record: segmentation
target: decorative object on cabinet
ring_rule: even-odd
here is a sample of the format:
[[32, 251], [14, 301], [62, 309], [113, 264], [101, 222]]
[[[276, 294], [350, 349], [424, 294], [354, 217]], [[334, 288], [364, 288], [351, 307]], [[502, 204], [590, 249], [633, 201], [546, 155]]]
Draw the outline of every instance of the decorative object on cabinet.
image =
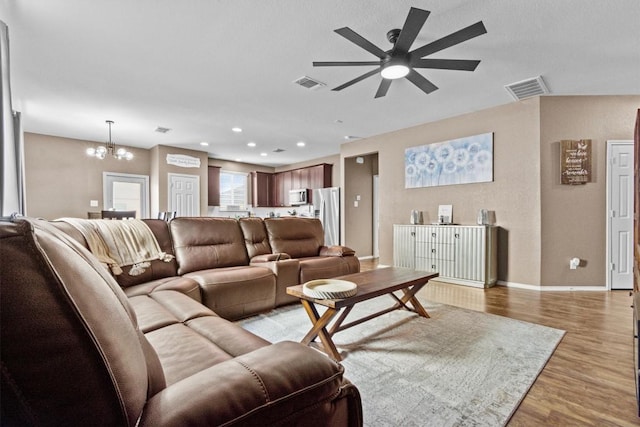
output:
[[394, 224], [393, 229], [393, 265], [423, 271], [436, 272], [440, 274], [439, 281], [482, 288], [491, 287], [497, 282], [497, 227], [493, 226], [429, 225], [402, 225]]
[[493, 132], [420, 146], [407, 148], [405, 152], [405, 188], [413, 188], [460, 184], [487, 182], [493, 181]]
[[453, 220], [452, 212], [453, 210], [452, 205], [439, 205], [438, 210], [438, 225], [445, 225], [452, 224]]
[[561, 184], [575, 185], [584, 184], [591, 182], [592, 170], [591, 139], [577, 141], [571, 140], [564, 140], [560, 142], [561, 150]]

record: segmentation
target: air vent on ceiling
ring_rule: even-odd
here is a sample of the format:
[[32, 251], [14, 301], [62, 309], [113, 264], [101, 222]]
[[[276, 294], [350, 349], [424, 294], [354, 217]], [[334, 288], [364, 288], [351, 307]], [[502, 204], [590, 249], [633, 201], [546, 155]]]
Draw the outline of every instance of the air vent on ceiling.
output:
[[281, 148], [277, 148], [272, 151], [276, 153], [284, 152], [285, 150]]
[[514, 99], [519, 100], [539, 95], [547, 94], [549, 92], [541, 76], [537, 77], [506, 85], [505, 88]]
[[303, 76], [293, 82], [294, 83], [306, 88], [309, 89], [315, 90], [325, 86], [327, 85], [324, 83], [307, 76]]
[[162, 133], [166, 133], [170, 131], [172, 129], [158, 126], [155, 130], [157, 132]]

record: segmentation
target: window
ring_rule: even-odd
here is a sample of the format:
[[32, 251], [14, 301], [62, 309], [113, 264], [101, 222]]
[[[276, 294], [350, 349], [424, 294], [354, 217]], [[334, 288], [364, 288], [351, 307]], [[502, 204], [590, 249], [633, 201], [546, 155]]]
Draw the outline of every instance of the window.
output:
[[248, 174], [244, 173], [228, 171], [220, 171], [220, 207], [229, 210], [239, 210], [244, 209], [247, 201]]

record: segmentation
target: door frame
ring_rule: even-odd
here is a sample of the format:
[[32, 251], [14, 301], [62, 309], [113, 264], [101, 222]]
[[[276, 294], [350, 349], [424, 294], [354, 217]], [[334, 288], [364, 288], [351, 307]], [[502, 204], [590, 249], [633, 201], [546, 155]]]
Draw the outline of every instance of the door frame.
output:
[[141, 211], [138, 217], [140, 219], [149, 217], [150, 197], [150, 193], [149, 176], [147, 175], [132, 174], [117, 172], [109, 172], [103, 171], [103, 207], [106, 211], [107, 206], [112, 206], [113, 200], [108, 197], [110, 191], [107, 184], [108, 178], [113, 177], [122, 177], [126, 183], [127, 178], [138, 181], [142, 180], [142, 184], [141, 188], [142, 192], [141, 197]]
[[195, 211], [197, 212], [198, 216], [201, 215], [201, 210], [200, 187], [200, 176], [198, 175], [175, 173], [167, 173], [167, 179], [168, 199], [167, 203], [169, 211], [177, 211], [177, 207], [173, 206], [172, 190], [173, 190], [171, 183], [172, 177], [180, 177], [195, 178], [196, 184], [195, 195], [196, 197], [194, 199], [197, 204], [197, 208]]
[[[628, 145], [632, 147], [634, 146], [634, 140], [606, 140], [606, 163], [607, 167], [606, 178], [606, 258], [605, 262], [606, 280], [606, 290], [612, 290], [611, 276], [612, 272], [611, 267], [611, 214], [611, 198], [612, 184], [610, 175], [611, 171], [610, 165], [611, 163], [611, 155], [612, 147], [616, 145]], [[633, 254], [633, 238], [631, 244], [631, 251]], [[631, 156], [633, 162], [635, 163], [635, 157]], [[633, 163], [632, 169], [636, 166]]]

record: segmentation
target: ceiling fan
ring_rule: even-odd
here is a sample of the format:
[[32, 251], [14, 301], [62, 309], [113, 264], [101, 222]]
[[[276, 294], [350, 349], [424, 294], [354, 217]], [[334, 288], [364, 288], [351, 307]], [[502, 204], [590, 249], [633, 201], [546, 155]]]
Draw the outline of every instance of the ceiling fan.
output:
[[415, 70], [419, 68], [470, 71], [474, 71], [480, 62], [479, 60], [437, 59], [423, 58], [427, 56], [481, 35], [487, 32], [482, 21], [478, 22], [411, 51], [409, 50], [431, 12], [412, 7], [409, 12], [402, 29], [392, 29], [387, 34], [387, 38], [393, 45], [392, 50], [384, 51], [348, 27], [339, 28], [334, 31], [380, 59], [375, 61], [343, 61], [313, 62], [313, 66], [376, 66], [378, 67], [361, 75], [331, 90], [339, 91], [378, 73], [383, 77], [374, 98], [385, 96], [393, 80], [405, 77], [428, 95], [439, 88]]

